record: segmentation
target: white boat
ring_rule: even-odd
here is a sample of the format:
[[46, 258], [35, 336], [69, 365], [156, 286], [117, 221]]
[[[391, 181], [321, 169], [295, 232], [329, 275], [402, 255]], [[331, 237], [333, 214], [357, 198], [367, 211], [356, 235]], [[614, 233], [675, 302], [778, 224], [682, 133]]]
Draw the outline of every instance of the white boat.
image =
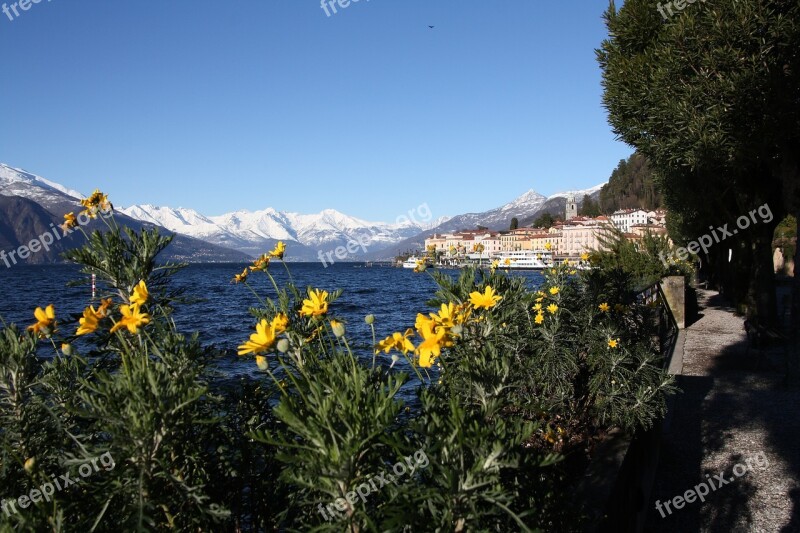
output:
[[552, 252], [545, 250], [522, 250], [520, 251], [499, 252], [494, 255], [492, 259], [498, 261], [498, 268], [502, 269], [535, 270], [541, 270], [553, 267], [553, 256]]
[[415, 256], [412, 256], [402, 263], [403, 269], [415, 269], [420, 265], [425, 263], [425, 258], [421, 259]]

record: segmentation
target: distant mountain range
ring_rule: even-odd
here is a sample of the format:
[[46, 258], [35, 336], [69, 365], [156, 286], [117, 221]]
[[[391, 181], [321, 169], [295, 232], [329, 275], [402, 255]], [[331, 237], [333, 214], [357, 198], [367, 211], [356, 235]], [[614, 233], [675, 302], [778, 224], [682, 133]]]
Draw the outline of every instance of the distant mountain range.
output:
[[[369, 222], [349, 216], [332, 209], [309, 215], [277, 211], [271, 208], [255, 212], [239, 211], [218, 216], [208, 217], [191, 209], [137, 205], [120, 209], [125, 214], [141, 221], [159, 225], [177, 233], [187, 235], [256, 256], [271, 248], [278, 240], [293, 243], [287, 252], [289, 260], [317, 260], [319, 251], [327, 252], [352, 242], [370, 243], [365, 247], [373, 251], [379, 251], [441, 223], [447, 219], [424, 222], [409, 220], [396, 224]], [[350, 258], [355, 258], [364, 254], [360, 247]]]
[[[8, 252], [14, 250], [63, 223], [63, 215], [69, 212], [77, 212], [82, 209], [78, 202], [82, 197], [79, 193], [35, 175], [0, 163], [0, 250]], [[245, 262], [250, 259], [246, 254], [187, 236], [177, 235], [172, 244], [164, 253], [163, 260], [194, 262]], [[81, 245], [84, 241], [83, 235], [75, 231], [72, 235], [53, 243], [49, 250], [42, 250], [31, 255], [27, 260], [19, 261], [20, 264], [40, 264], [58, 262], [63, 251]], [[138, 230], [146, 224], [118, 212], [115, 217], [119, 224]], [[104, 227], [102, 222], [94, 221], [86, 227], [90, 231]], [[0, 261], [0, 268], [7, 266]]]
[[[597, 199], [602, 184], [587, 190], [563, 192], [547, 197], [531, 190], [503, 206], [480, 213], [471, 213], [425, 221], [412, 218], [394, 224], [364, 221], [329, 208], [317, 214], [302, 214], [278, 211], [271, 208], [253, 212], [239, 211], [218, 216], [206, 216], [192, 209], [139, 205], [116, 208], [116, 218], [120, 223], [136, 228], [152, 225], [160, 226], [178, 235], [168, 250], [172, 259], [194, 262], [245, 261], [270, 249], [280, 240], [288, 243], [287, 259], [297, 261], [316, 261], [323, 254], [355, 242], [366, 244], [346, 256], [348, 260], [370, 260], [391, 259], [405, 251], [421, 249], [427, 235], [483, 226], [493, 230], [508, 229], [511, 219], [517, 217], [522, 227], [543, 212], [563, 212], [567, 195], [574, 194], [579, 202], [587, 195]], [[65, 213], [79, 210], [80, 193], [40, 177], [0, 163], [0, 249], [8, 250], [30, 241], [51, 224], [60, 224]], [[56, 260], [60, 251], [79, 244], [74, 238], [64, 241], [49, 254], [38, 253], [28, 262], [48, 262]]]

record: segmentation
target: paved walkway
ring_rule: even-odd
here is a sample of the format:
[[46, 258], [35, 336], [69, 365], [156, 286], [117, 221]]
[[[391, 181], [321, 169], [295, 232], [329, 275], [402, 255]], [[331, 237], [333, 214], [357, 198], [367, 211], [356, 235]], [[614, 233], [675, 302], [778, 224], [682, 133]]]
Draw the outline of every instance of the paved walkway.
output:
[[[800, 391], [788, 389], [783, 385], [784, 352], [782, 348], [748, 351], [743, 322], [716, 292], [698, 290], [701, 317], [685, 331], [682, 375], [678, 376], [678, 384], [683, 391], [676, 399], [661, 454], [661, 459], [649, 505], [651, 509], [645, 528], [648, 532], [800, 532]], [[694, 503], [670, 503], [671, 515], [663, 503], [690, 490], [704, 491], [704, 482], [709, 493], [702, 502], [687, 495]], [[721, 487], [717, 477], [721, 472], [728, 482]], [[664, 517], [654, 506], [660, 501]], [[752, 468], [745, 472], [748, 459]]]

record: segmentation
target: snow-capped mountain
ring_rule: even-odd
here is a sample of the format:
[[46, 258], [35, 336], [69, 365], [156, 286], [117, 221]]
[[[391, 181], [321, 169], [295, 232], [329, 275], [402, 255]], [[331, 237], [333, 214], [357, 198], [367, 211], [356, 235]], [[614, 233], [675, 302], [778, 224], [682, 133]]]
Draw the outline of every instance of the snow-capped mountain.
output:
[[442, 223], [427, 229], [439, 232], [456, 231], [462, 229], [473, 229], [479, 225], [492, 229], [508, 229], [510, 221], [514, 217], [521, 219], [537, 211], [549, 199], [533, 190], [529, 190], [514, 200], [500, 207], [479, 213], [469, 213], [453, 217]]
[[[0, 250], [13, 250], [62, 223], [64, 214], [82, 210], [78, 201], [84, 197], [80, 193], [26, 171], [0, 163]], [[217, 246], [202, 239], [197, 239], [178, 234], [162, 257], [166, 260], [194, 262], [239, 262], [248, 260], [247, 255], [228, 248]], [[58, 240], [47, 250], [34, 254], [20, 263], [41, 264], [59, 261], [61, 252], [82, 245], [85, 241], [81, 234], [76, 233]], [[115, 218], [118, 224], [138, 230], [143, 226], [142, 222], [117, 211]], [[91, 231], [105, 227], [98, 221], [93, 221], [85, 229]]]
[[571, 195], [575, 197], [579, 202], [582, 200], [585, 195], [587, 195], [591, 197], [597, 193], [599, 193], [603, 186], [607, 184], [605, 182], [585, 190], [566, 191], [558, 193], [552, 195], [547, 198], [548, 200], [556, 198], [565, 198]]
[[278, 211], [272, 208], [253, 212], [239, 211], [218, 216], [205, 216], [191, 209], [163, 207], [148, 205], [136, 205], [120, 210], [127, 215], [142, 221], [160, 225], [172, 231], [238, 250], [253, 255], [261, 254], [279, 240], [296, 243], [303, 246], [293, 248], [290, 257], [294, 259], [307, 259], [315, 257], [319, 250], [330, 250], [354, 241], [368, 243], [367, 247], [372, 251], [377, 251], [424, 231], [429, 225], [410, 220], [397, 224], [367, 221], [352, 217], [329, 208], [317, 214], [303, 214]]
[[0, 195], [7, 196], [17, 196], [29, 199], [41, 205], [50, 210], [61, 207], [66, 202], [72, 203], [85, 197], [80, 193], [41, 177], [13, 167], [0, 163]]

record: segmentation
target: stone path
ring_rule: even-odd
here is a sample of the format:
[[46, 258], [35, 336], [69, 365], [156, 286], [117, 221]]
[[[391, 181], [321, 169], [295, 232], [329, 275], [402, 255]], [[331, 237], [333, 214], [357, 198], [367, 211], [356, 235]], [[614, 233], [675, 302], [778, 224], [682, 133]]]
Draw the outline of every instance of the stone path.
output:
[[[749, 350], [742, 321], [716, 292], [698, 290], [701, 317], [686, 329], [682, 372], [677, 383], [684, 392], [677, 397], [662, 447], [660, 463], [652, 493], [647, 504], [651, 508], [644, 532], [800, 532], [800, 390], [784, 387], [784, 349]], [[690, 490], [709, 493], [702, 501], [685, 492]], [[688, 497], [693, 503], [672, 500], [677, 496]], [[721, 472], [727, 483], [722, 486], [717, 477]], [[661, 513], [656, 508], [656, 501], [661, 502]], [[663, 503], [671, 500], [668, 511]], [[751, 467], [745, 471], [748, 459]]]

